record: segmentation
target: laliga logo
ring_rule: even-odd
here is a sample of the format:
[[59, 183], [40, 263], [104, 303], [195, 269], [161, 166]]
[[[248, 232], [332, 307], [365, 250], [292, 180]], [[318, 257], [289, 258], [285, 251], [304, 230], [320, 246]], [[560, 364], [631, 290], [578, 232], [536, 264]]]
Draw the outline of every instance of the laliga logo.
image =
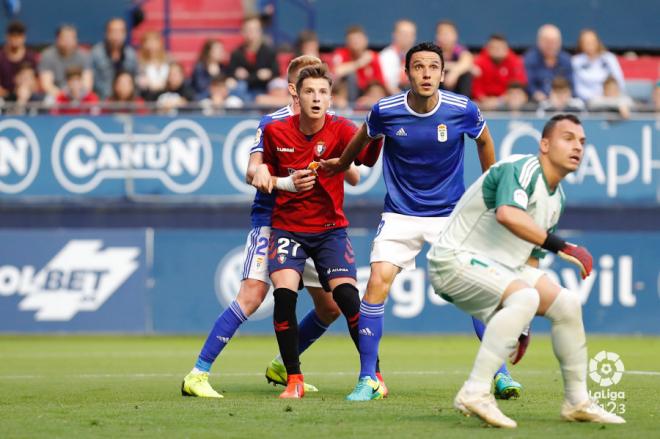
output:
[[0, 266], [0, 296], [9, 296], [15, 294], [24, 297], [17, 307], [22, 311], [36, 311], [35, 321], [70, 321], [78, 312], [85, 311], [89, 312], [98, 310], [120, 287], [135, 272], [139, 265], [138, 258], [141, 250], [137, 247], [108, 247], [102, 250], [103, 240], [71, 240], [38, 272], [31, 266], [17, 267], [9, 265]]
[[600, 351], [589, 362], [589, 375], [591, 379], [602, 387], [607, 387], [619, 383], [625, 370], [624, 365], [618, 354], [612, 352]]
[[178, 120], [170, 123], [158, 134], [104, 133], [92, 120], [76, 119], [63, 125], [54, 138], [51, 156], [55, 177], [64, 188], [73, 193], [86, 193], [91, 191], [107, 179], [143, 179], [160, 180], [166, 188], [176, 193], [189, 193], [195, 191], [206, 181], [212, 167], [212, 149], [210, 140], [206, 132], [195, 122], [188, 120]]
[[[225, 257], [221, 260], [217, 267], [215, 275], [215, 289], [216, 295], [220, 303], [226, 308], [234, 301], [239, 291], [242, 278], [244, 258], [243, 257], [243, 247], [238, 247], [227, 253]], [[250, 321], [261, 320], [272, 315], [274, 303], [271, 286], [264, 301], [254, 314], [250, 315]], [[267, 263], [266, 256], [257, 256], [265, 259], [261, 263]]]
[[[240, 192], [250, 194], [254, 193], [254, 187], [246, 183], [244, 177], [246, 173], [251, 149], [254, 144], [258, 142], [263, 134], [258, 128], [259, 124], [258, 120], [246, 120], [238, 123], [230, 130], [225, 141], [223, 151], [222, 164], [226, 175], [231, 185]], [[381, 157], [378, 161], [372, 168], [364, 166], [359, 167], [360, 177], [360, 183], [355, 187], [345, 184], [345, 193], [352, 195], [360, 195], [365, 193], [372, 189], [379, 181], [382, 171]]]
[[24, 122], [14, 119], [9, 119], [0, 122], [0, 193], [16, 194], [24, 190], [34, 181], [38, 171], [40, 160], [40, 150], [38, 141], [32, 129]]

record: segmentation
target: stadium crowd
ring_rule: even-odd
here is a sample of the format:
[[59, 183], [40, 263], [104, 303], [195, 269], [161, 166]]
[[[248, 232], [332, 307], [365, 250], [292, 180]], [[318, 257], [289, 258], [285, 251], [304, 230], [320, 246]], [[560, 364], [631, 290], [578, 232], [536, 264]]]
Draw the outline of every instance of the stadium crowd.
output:
[[[0, 51], [0, 104], [5, 114], [18, 114], [48, 112], [52, 114], [104, 114], [120, 112], [174, 114], [180, 111], [201, 111], [207, 115], [242, 108], [268, 109], [282, 107], [288, 103], [287, 83], [278, 52], [269, 41], [258, 16], [247, 16], [242, 25], [243, 44], [229, 54], [220, 40], [207, 40], [200, 49], [198, 59], [190, 73], [167, 52], [162, 34], [155, 32], [144, 32], [137, 47], [128, 44], [127, 24], [119, 17], [107, 21], [104, 39], [89, 48], [79, 45], [75, 26], [66, 24], [56, 28], [54, 44], [39, 53], [26, 46], [27, 27], [19, 21], [11, 21], [6, 28], [4, 45]], [[627, 119], [633, 111], [660, 111], [660, 78], [649, 96], [627, 96], [625, 79], [616, 56], [608, 50], [594, 30], [585, 29], [580, 33], [573, 56], [562, 48], [562, 34], [556, 26], [547, 23], [538, 29], [536, 44], [520, 55], [511, 49], [504, 34], [492, 34], [479, 53], [474, 54], [460, 44], [458, 28], [451, 21], [443, 20], [436, 25], [435, 43], [443, 49], [446, 66], [444, 88], [473, 98], [484, 111], [535, 112], [539, 116], [558, 111], [584, 114], [593, 111], [606, 112]], [[365, 111], [380, 99], [408, 88], [403, 66], [406, 51], [418, 41], [416, 24], [403, 18], [395, 23], [390, 44], [379, 52], [370, 49], [368, 35], [361, 26], [349, 26], [345, 34], [345, 45], [327, 53], [321, 53], [319, 40], [313, 31], [305, 31], [300, 34], [291, 56], [306, 54], [318, 56], [329, 64], [335, 79], [333, 106], [336, 110]]]

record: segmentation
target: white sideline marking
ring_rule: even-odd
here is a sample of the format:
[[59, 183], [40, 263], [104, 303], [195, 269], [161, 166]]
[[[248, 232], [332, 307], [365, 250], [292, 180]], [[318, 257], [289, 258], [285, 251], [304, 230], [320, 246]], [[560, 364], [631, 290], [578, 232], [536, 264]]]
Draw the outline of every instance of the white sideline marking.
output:
[[[185, 373], [143, 373], [121, 374], [76, 374], [54, 375], [0, 375], [0, 379], [9, 380], [38, 379], [51, 378], [54, 376], [69, 378], [92, 379], [113, 378], [121, 379], [142, 378], [183, 378]], [[445, 375], [466, 374], [470, 371], [464, 370], [455, 370], [453, 371], [393, 371], [385, 372], [385, 376], [414, 375]], [[230, 373], [212, 373], [212, 377], [263, 377], [263, 373], [259, 372], [238, 372]], [[316, 376], [357, 376], [357, 371], [345, 372], [341, 370], [336, 372], [305, 372], [305, 375]], [[627, 371], [623, 374], [649, 376], [660, 376], [660, 371], [640, 371], [633, 370]], [[527, 370], [523, 371], [517, 371], [515, 375], [528, 375], [547, 374], [546, 370]], [[554, 372], [559, 374], [559, 371]]]

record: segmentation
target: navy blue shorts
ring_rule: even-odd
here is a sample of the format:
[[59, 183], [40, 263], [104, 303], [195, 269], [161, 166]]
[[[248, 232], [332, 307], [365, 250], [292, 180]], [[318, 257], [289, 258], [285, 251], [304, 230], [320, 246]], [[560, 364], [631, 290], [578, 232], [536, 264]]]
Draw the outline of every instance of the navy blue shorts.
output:
[[341, 277], [347, 277], [356, 279], [356, 272], [354, 252], [345, 228], [333, 229], [325, 232], [313, 233], [288, 232], [280, 229], [272, 228], [270, 236], [268, 269], [270, 274], [283, 269], [292, 269], [302, 275], [307, 257], [312, 258], [318, 273], [320, 283], [326, 291], [330, 291], [329, 280]]

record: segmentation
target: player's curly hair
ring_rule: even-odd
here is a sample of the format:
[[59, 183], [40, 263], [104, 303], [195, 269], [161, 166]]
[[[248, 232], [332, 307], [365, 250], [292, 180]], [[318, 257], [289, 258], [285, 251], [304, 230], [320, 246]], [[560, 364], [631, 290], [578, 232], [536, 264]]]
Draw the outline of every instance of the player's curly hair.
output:
[[445, 64], [442, 49], [438, 46], [432, 42], [422, 42], [409, 49], [406, 55], [405, 63], [406, 71], [408, 71], [410, 66], [410, 61], [414, 53], [421, 52], [433, 52], [437, 54], [440, 58], [441, 62], [441, 66], [444, 71]]
[[331, 87], [333, 82], [331, 77], [328, 72], [327, 66], [325, 64], [321, 64], [321, 65], [305, 67], [299, 72], [298, 77], [296, 83], [296, 89], [298, 93], [301, 88], [302, 84], [305, 79], [312, 78], [321, 78], [327, 80]]

